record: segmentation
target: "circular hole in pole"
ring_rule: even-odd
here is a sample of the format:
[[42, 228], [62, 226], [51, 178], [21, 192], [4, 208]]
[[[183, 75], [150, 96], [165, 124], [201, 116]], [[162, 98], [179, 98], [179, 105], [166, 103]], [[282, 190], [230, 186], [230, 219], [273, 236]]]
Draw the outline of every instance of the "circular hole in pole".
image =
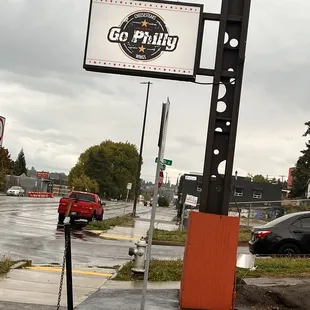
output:
[[226, 160], [223, 160], [218, 166], [218, 173], [221, 174], [225, 174], [226, 168]]
[[225, 45], [229, 40], [229, 36], [227, 32], [225, 32], [224, 43]]
[[226, 122], [226, 126], [230, 126], [231, 123], [228, 121]]
[[237, 39], [231, 39], [230, 42], [230, 46], [234, 48], [236, 48], [237, 47], [239, 43]]
[[226, 71], [234, 72], [234, 69], [232, 68], [230, 68]]
[[215, 155], [219, 155], [219, 153], [220, 153], [218, 149], [215, 149], [214, 152]]
[[217, 132], [223, 132], [222, 128], [218, 127], [214, 130]]
[[225, 102], [221, 101], [218, 101], [217, 104], [217, 112], [222, 113], [226, 110], [227, 106]]
[[211, 181], [215, 181], [216, 179], [216, 175], [211, 175]]
[[235, 84], [236, 79], [235, 78], [231, 78], [229, 82], [231, 83], [229, 84], [233, 84], [231, 85]]
[[226, 95], [226, 85], [222, 84], [220, 84], [219, 87], [219, 98], [223, 99], [222, 98]]

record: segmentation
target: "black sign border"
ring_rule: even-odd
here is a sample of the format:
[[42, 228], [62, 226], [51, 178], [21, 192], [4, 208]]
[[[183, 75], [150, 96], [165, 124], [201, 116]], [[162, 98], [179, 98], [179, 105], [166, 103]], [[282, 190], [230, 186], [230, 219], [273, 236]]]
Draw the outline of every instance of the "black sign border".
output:
[[150, 0], [138, 0], [144, 2], [152, 2], [160, 4], [165, 4], [183, 6], [200, 7], [200, 13], [198, 29], [197, 37], [196, 52], [193, 71], [193, 75], [176, 74], [156, 72], [143, 70], [128, 69], [116, 68], [104, 66], [89, 65], [86, 62], [89, 35], [92, 7], [93, 0], [90, 0], [90, 4], [86, 37], [85, 51], [84, 52], [83, 68], [87, 71], [103, 73], [108, 73], [121, 75], [136, 76], [144, 77], [165, 79], [183, 81], [194, 82], [196, 78], [197, 72], [199, 68], [201, 55], [203, 34], [204, 27], [203, 12], [204, 5], [202, 4], [183, 2], [166, 1]]

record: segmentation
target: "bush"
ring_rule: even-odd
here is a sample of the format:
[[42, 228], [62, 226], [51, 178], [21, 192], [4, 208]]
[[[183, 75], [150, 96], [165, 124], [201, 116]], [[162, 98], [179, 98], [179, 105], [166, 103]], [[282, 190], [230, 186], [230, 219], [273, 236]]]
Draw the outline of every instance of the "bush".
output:
[[158, 200], [158, 205], [161, 207], [169, 207], [169, 200], [165, 197], [159, 197]]

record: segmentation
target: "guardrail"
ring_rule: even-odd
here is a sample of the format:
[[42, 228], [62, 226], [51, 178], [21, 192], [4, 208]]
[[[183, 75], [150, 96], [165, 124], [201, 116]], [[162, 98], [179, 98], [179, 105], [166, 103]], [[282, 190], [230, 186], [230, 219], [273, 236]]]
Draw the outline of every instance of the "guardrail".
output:
[[43, 192], [28, 192], [28, 197], [35, 198], [54, 198], [54, 194], [53, 193]]

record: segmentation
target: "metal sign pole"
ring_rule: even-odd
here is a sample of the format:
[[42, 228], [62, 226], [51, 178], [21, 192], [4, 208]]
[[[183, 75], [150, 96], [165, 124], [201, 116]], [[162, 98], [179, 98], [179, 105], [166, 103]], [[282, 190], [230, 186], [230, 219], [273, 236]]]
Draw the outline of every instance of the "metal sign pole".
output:
[[146, 295], [148, 280], [149, 271], [151, 256], [151, 251], [153, 235], [154, 225], [158, 200], [158, 186], [161, 167], [164, 155], [164, 145], [166, 140], [167, 124], [170, 102], [166, 103], [163, 103], [162, 112], [161, 127], [158, 146], [158, 159], [156, 167], [155, 187], [154, 190], [153, 200], [149, 231], [148, 236], [148, 241], [146, 258], [144, 278], [141, 305], [140, 310], [145, 310]]

